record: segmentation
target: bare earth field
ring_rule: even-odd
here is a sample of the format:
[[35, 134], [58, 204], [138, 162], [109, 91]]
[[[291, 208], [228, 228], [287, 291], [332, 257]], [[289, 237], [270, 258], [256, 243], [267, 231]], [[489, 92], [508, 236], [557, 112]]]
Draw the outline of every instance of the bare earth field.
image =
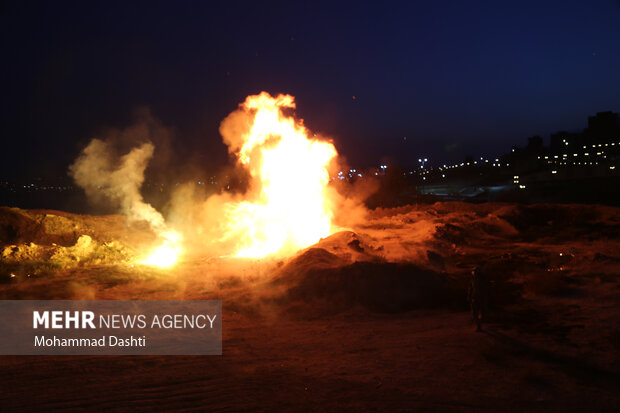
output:
[[[223, 356], [63, 356], [0, 356], [0, 411], [70, 410], [337, 411], [619, 411], [620, 395], [620, 208], [598, 206], [438, 203], [433, 205], [371, 210], [365, 224], [337, 233], [290, 258], [255, 260], [212, 256], [207, 252], [190, 254], [169, 270], [131, 264], [136, 249], [153, 240], [153, 234], [138, 225], [128, 225], [123, 216], [86, 216], [58, 212], [0, 208], [0, 299], [219, 299], [223, 301]], [[479, 264], [492, 280], [489, 321], [482, 332], [476, 333], [468, 311], [467, 294], [470, 270]]]

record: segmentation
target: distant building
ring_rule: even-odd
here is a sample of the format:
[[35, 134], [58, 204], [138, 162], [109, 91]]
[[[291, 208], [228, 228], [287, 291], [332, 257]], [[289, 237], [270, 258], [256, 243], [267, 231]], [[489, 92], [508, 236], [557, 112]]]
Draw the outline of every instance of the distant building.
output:
[[600, 112], [593, 116], [588, 117], [588, 126], [583, 133], [585, 141], [582, 143], [585, 145], [597, 143], [605, 143], [615, 141], [620, 135], [620, 119], [618, 113], [608, 111], [606, 112]]
[[530, 153], [540, 153], [540, 152], [543, 148], [543, 141], [542, 137], [538, 136], [535, 136], [528, 138], [528, 144], [526, 148], [526, 151]]
[[550, 153], [561, 153], [575, 148], [583, 144], [583, 135], [579, 133], [572, 133], [565, 131], [560, 131], [550, 135]]

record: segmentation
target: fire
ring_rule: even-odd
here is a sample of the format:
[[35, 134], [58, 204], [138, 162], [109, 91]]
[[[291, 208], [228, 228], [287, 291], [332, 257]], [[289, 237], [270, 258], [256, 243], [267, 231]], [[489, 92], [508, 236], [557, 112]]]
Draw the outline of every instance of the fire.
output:
[[289, 95], [272, 96], [264, 91], [258, 95], [248, 96], [240, 108], [250, 120], [250, 126], [241, 135], [241, 142], [234, 150], [240, 163], [249, 169], [255, 196], [253, 201], [234, 202], [228, 205], [225, 212], [226, 239], [238, 239], [236, 257], [263, 257], [271, 254], [292, 252], [310, 245], [333, 233], [332, 212], [327, 189], [329, 178], [327, 167], [329, 163], [337, 154], [334, 145], [328, 142], [310, 138], [309, 132], [300, 121], [283, 113], [282, 108], [295, 109], [294, 97]]
[[176, 263], [181, 253], [181, 236], [178, 232], [171, 230], [167, 230], [162, 236], [164, 239], [163, 243], [158, 247], [146, 258], [140, 262], [141, 264], [165, 268], [170, 267]]

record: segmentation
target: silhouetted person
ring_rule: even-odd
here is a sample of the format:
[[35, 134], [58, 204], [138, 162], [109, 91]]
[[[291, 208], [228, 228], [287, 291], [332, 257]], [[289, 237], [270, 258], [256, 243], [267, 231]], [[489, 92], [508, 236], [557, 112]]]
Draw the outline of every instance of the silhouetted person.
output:
[[486, 316], [488, 310], [489, 280], [486, 274], [482, 271], [480, 267], [477, 267], [472, 270], [471, 280], [468, 292], [468, 297], [470, 304], [471, 312], [477, 327], [476, 331], [482, 331], [482, 324]]

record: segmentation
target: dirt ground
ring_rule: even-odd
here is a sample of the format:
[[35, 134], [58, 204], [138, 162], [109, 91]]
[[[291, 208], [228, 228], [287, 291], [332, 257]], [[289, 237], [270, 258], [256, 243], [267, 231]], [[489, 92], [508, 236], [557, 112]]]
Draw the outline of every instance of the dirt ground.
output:
[[[0, 299], [221, 299], [223, 303], [223, 356], [142, 356], [0, 357], [0, 409], [6, 411], [94, 409], [98, 410], [319, 411], [614, 411], [620, 407], [620, 208], [598, 206], [437, 203], [433, 205], [371, 210], [364, 224], [339, 232], [290, 258], [254, 260], [219, 257], [193, 252], [171, 269], [162, 270], [133, 264], [134, 249], [149, 240], [148, 230], [127, 224], [122, 216], [82, 216], [53, 211], [0, 210]], [[475, 332], [468, 309], [467, 292], [470, 270], [480, 265], [492, 280], [489, 319], [482, 332]]]

